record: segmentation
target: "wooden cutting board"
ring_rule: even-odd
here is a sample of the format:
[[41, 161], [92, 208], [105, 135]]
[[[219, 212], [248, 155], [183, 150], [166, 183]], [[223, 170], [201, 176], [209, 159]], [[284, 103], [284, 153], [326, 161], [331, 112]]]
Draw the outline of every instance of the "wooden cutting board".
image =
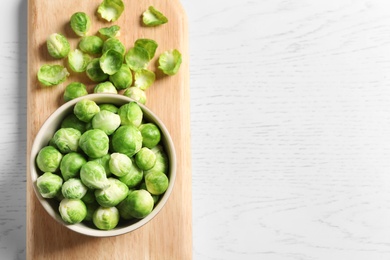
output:
[[[187, 18], [178, 0], [124, 0], [125, 10], [121, 17], [115, 22], [109, 23], [97, 18], [96, 12], [101, 0], [68, 0], [64, 1], [46, 0], [28, 0], [28, 58], [27, 109], [28, 113], [27, 146], [27, 253], [27, 259], [154, 259], [162, 260], [174, 259], [187, 260], [192, 258], [191, 187], [189, 76], [188, 34]], [[39, 67], [44, 64], [67, 64], [62, 60], [56, 60], [49, 57], [46, 47], [46, 39], [49, 34], [56, 32], [66, 35], [70, 41], [72, 49], [76, 47], [79, 39], [70, 29], [69, 19], [72, 14], [79, 11], [87, 13], [92, 19], [91, 34], [96, 34], [99, 28], [115, 24], [121, 26], [121, 34], [119, 38], [129, 48], [133, 46], [135, 40], [139, 38], [148, 38], [156, 40], [159, 45], [155, 56], [148, 68], [156, 72], [156, 81], [147, 91], [148, 100], [146, 105], [160, 117], [170, 132], [177, 152], [177, 177], [171, 196], [162, 211], [150, 222], [137, 230], [127, 234], [108, 238], [96, 238], [82, 235], [69, 230], [58, 223], [48, 215], [35, 196], [29, 172], [30, 151], [36, 134], [49, 115], [64, 102], [62, 97], [65, 86], [73, 81], [81, 81], [86, 84], [90, 94], [95, 83], [82, 76], [72, 73], [65, 83], [52, 87], [41, 87], [36, 78]], [[165, 76], [157, 70], [157, 58], [163, 51], [176, 48], [183, 54], [183, 62], [177, 75]], [[151, 4], [168, 17], [169, 23], [152, 28], [141, 26], [141, 15]]]

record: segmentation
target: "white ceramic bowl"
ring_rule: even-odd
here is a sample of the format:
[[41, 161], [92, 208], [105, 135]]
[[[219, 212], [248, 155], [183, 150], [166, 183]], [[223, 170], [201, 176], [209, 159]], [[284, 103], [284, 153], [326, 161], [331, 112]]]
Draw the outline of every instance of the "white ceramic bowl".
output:
[[153, 210], [149, 215], [142, 219], [137, 220], [121, 221], [116, 228], [109, 230], [100, 230], [90, 225], [82, 223], [70, 225], [64, 222], [59, 214], [58, 209], [59, 202], [57, 202], [53, 199], [49, 200], [42, 197], [39, 193], [36, 184], [36, 180], [41, 174], [36, 165], [35, 159], [40, 149], [48, 144], [51, 138], [59, 127], [65, 116], [72, 112], [75, 104], [82, 99], [86, 98], [94, 101], [98, 104], [105, 103], [111, 103], [119, 106], [134, 100], [125, 96], [117, 94], [90, 94], [67, 102], [56, 110], [44, 123], [36, 136], [31, 151], [30, 163], [31, 173], [31, 177], [35, 193], [38, 199], [48, 214], [60, 223], [70, 229], [74, 231], [85, 235], [97, 237], [106, 237], [124, 234], [132, 231], [142, 226], [152, 220], [164, 206], [170, 195], [174, 185], [176, 174], [176, 156], [173, 142], [168, 131], [161, 120], [149, 109], [145, 105], [139, 104], [144, 114], [146, 121], [155, 123], [160, 128], [161, 134], [161, 141], [169, 160], [169, 171], [168, 175], [169, 181], [169, 185], [166, 191], [155, 206]]

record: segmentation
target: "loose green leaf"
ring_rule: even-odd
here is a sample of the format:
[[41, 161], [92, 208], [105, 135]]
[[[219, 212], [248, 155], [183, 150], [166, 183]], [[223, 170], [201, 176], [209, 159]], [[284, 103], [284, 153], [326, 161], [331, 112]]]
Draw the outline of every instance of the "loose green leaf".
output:
[[167, 17], [155, 8], [153, 6], [149, 6], [149, 7], [143, 14], [143, 21], [144, 25], [149, 26], [156, 26], [167, 23], [168, 21]]
[[162, 70], [164, 74], [168, 75], [172, 75], [176, 74], [179, 69], [182, 62], [182, 56], [180, 52], [178, 50], [174, 49], [174, 50], [165, 51], [165, 52], [161, 54], [158, 61], [159, 65], [159, 67], [158, 68]]
[[114, 37], [119, 37], [120, 35], [120, 26], [116, 25], [112, 25], [114, 26], [106, 27], [102, 28], [98, 30], [98, 31], [102, 37], [102, 38], [106, 39]]
[[69, 73], [65, 67], [61, 65], [44, 65], [40, 67], [40, 68], [37, 75], [38, 80], [45, 86], [50, 86], [57, 85], [65, 81], [69, 75]]
[[150, 60], [154, 57], [156, 50], [158, 46], [157, 42], [151, 39], [143, 38], [141, 38], [136, 40], [134, 45], [137, 47], [139, 47], [143, 48], [147, 51], [149, 56], [149, 60]]
[[117, 51], [113, 49], [110, 49], [107, 51], [100, 57], [99, 62], [100, 62], [100, 66], [103, 72], [109, 75], [112, 75], [116, 73], [121, 67], [123, 63], [123, 59], [124, 59], [123, 55]]
[[154, 72], [146, 69], [141, 69], [137, 71], [136, 70], [134, 77], [134, 86], [140, 89], [145, 91], [146, 90], [154, 83], [156, 77]]
[[109, 75], [104, 73], [100, 66], [100, 60], [99, 58], [95, 58], [87, 65], [86, 72], [88, 78], [95, 82], [101, 82], [106, 80], [107, 78], [108, 80]]
[[117, 20], [121, 15], [125, 8], [124, 4], [122, 0], [103, 0], [103, 1], [99, 6], [97, 11], [103, 19], [107, 20], [109, 22], [113, 22]]
[[68, 62], [70, 69], [74, 71], [75, 72], [83, 72], [85, 71], [88, 64], [91, 60], [92, 59], [91, 56], [86, 53], [83, 53], [81, 50], [77, 49], [73, 50], [75, 51], [70, 51], [68, 55]]
[[125, 58], [126, 63], [130, 68], [131, 70], [135, 71], [146, 68], [148, 64], [149, 60], [149, 55], [147, 51], [143, 48], [135, 46], [131, 48], [130, 48], [128, 52], [126, 53]]

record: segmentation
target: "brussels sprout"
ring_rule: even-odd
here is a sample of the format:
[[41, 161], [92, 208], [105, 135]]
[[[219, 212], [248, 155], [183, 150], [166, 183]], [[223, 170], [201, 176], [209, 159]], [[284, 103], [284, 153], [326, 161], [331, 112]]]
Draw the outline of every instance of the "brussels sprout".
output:
[[94, 159], [102, 157], [108, 153], [109, 147], [109, 139], [107, 135], [103, 130], [97, 129], [90, 129], [92, 130], [88, 130], [81, 135], [79, 142], [79, 146], [87, 156]]
[[78, 177], [80, 172], [81, 167], [87, 162], [83, 155], [80, 154], [75, 152], [71, 152], [65, 155], [64, 155], [62, 159], [60, 164], [60, 168], [61, 174], [64, 180], [66, 181], [71, 178]]
[[142, 104], [146, 104], [147, 99], [145, 91], [142, 90], [136, 87], [128, 87], [123, 93], [123, 95], [129, 97], [138, 102]]
[[64, 154], [66, 153], [73, 152], [71, 151], [76, 152], [78, 148], [78, 145], [81, 134], [81, 132], [76, 129], [72, 128], [59, 128], [55, 133], [52, 139], [53, 142], [56, 146], [59, 151]]
[[160, 195], [164, 193], [167, 190], [169, 183], [168, 177], [163, 173], [161, 172], [155, 171], [149, 173], [145, 175], [145, 181], [146, 187], [149, 192], [154, 195]]
[[120, 125], [121, 121], [120, 120], [120, 116], [114, 113], [104, 110], [98, 113], [93, 117], [92, 121], [92, 125], [93, 129], [99, 129], [104, 131], [107, 135], [111, 135]]
[[83, 184], [89, 188], [92, 189], [102, 189], [108, 186], [110, 184], [109, 183], [106, 176], [105, 170], [103, 166], [97, 162], [93, 161], [88, 161], [88, 162], [84, 164], [81, 168], [80, 173], [80, 178]]
[[58, 59], [63, 58], [67, 56], [70, 50], [70, 45], [68, 41], [64, 35], [57, 33], [52, 33], [48, 38], [46, 44], [47, 42], [47, 47], [49, 54], [53, 57]]
[[87, 66], [92, 59], [91, 56], [86, 53], [84, 53], [80, 50], [78, 49], [74, 49], [76, 50], [71, 50], [68, 55], [68, 64], [72, 71], [73, 70], [75, 72], [83, 72], [86, 70]]
[[86, 128], [86, 123], [78, 119], [74, 113], [71, 113], [65, 117], [61, 123], [61, 128], [73, 128], [78, 130], [82, 133], [85, 132]]
[[135, 71], [146, 68], [149, 62], [149, 55], [148, 51], [143, 48], [136, 46], [132, 47], [132, 49], [131, 47], [125, 55], [125, 60], [126, 64], [130, 67], [130, 69]]
[[109, 75], [104, 73], [100, 66], [100, 59], [98, 58], [94, 58], [96, 59], [91, 60], [87, 66], [86, 70], [86, 74], [88, 77], [90, 79], [95, 82], [101, 82], [108, 79]]
[[118, 209], [120, 214], [122, 218], [127, 219], [136, 218], [140, 219], [145, 217], [152, 212], [154, 206], [154, 202], [151, 194], [148, 191], [140, 189], [142, 190], [135, 190], [129, 193], [125, 199], [118, 205]]
[[163, 148], [161, 145], [157, 145], [151, 149], [156, 155], [156, 162], [153, 168], [144, 172], [145, 175], [155, 171], [163, 172], [165, 174], [169, 173], [168, 172], [169, 163], [168, 161], [168, 157]]
[[105, 39], [110, 38], [116, 37], [120, 36], [120, 26], [116, 25], [112, 25], [112, 26], [102, 28], [97, 31], [100, 33], [101, 37]]
[[94, 212], [98, 209], [100, 205], [95, 201], [96, 202], [90, 203], [85, 203], [87, 210], [87, 214], [85, 218], [84, 217], [84, 221], [92, 221]]
[[104, 207], [112, 207], [118, 205], [122, 200], [126, 198], [127, 195], [129, 190], [127, 186], [119, 180], [114, 178], [108, 178], [109, 185], [103, 189], [99, 189], [95, 190], [95, 196], [96, 200], [99, 204], [100, 205]]
[[142, 145], [149, 148], [153, 148], [154, 147], [160, 142], [161, 138], [161, 133], [157, 125], [153, 123], [145, 123], [140, 126], [139, 129], [143, 138]]
[[91, 25], [91, 20], [89, 16], [86, 13], [82, 12], [77, 12], [73, 14], [70, 19], [70, 25], [75, 34], [79, 36], [86, 36], [90, 29]]
[[[160, 198], [160, 195], [155, 195], [151, 194], [154, 201], [154, 204], [155, 206]], [[142, 189], [147, 191], [147, 190], [145, 182], [142, 182], [140, 186], [139, 185], [139, 189]]]
[[57, 175], [50, 172], [47, 172], [42, 175], [38, 177], [36, 183], [38, 190], [42, 197], [47, 198], [53, 198], [58, 194], [61, 189], [61, 188], [63, 181], [61, 177]]
[[154, 152], [153, 151], [146, 147], [142, 147], [136, 154], [135, 157], [135, 161], [137, 165], [140, 169], [145, 170], [145, 171], [151, 169], [155, 165], [156, 161], [156, 156]]
[[131, 159], [126, 155], [121, 153], [112, 153], [111, 156], [109, 163], [110, 172], [118, 177], [120, 177], [126, 175], [131, 169], [132, 163]]
[[65, 198], [60, 202], [59, 207], [59, 211], [62, 218], [66, 223], [73, 224], [79, 223], [84, 220], [87, 214], [87, 209], [85, 204], [82, 200], [78, 199], [67, 199]]
[[98, 84], [94, 87], [94, 93], [106, 93], [117, 94], [118, 92], [115, 86], [110, 81], [106, 81]]
[[86, 87], [83, 83], [77, 82], [73, 82], [69, 84], [66, 87], [63, 95], [64, 99], [66, 102], [79, 97], [84, 96], [88, 94]]
[[145, 91], [146, 90], [154, 83], [156, 77], [154, 72], [146, 69], [141, 69], [137, 71], [136, 70], [134, 77], [134, 86], [139, 88], [140, 89]]
[[99, 37], [94, 35], [89, 35], [91, 36], [85, 36], [82, 38], [81, 39], [78, 46], [80, 50], [86, 53], [91, 54], [101, 54], [104, 41]]
[[43, 172], [56, 172], [58, 169], [63, 156], [57, 149], [52, 146], [45, 146], [39, 151], [37, 156], [36, 158], [36, 162], [39, 169]]
[[114, 74], [109, 76], [109, 79], [114, 85], [118, 90], [124, 89], [130, 87], [133, 82], [133, 78], [132, 73], [128, 65], [126, 64], [122, 64], [120, 69]]
[[123, 55], [117, 51], [112, 49], [109, 49], [109, 50], [103, 53], [99, 60], [100, 64], [100, 67], [105, 74], [112, 75], [119, 71], [119, 70], [122, 66], [123, 62]]
[[112, 49], [118, 52], [124, 56], [126, 52], [126, 49], [122, 42], [119, 39], [115, 38], [110, 38], [106, 40], [103, 45], [102, 52], [103, 53], [107, 52], [108, 50]]
[[158, 46], [157, 42], [151, 39], [143, 38], [141, 38], [136, 40], [134, 46], [143, 48], [144, 49], [148, 52], [149, 60], [150, 60], [154, 57], [156, 50]]
[[65, 81], [70, 74], [69, 73], [65, 67], [61, 65], [42, 65], [39, 70], [37, 74], [38, 81], [44, 85], [45, 86], [52, 86], [57, 85]]
[[118, 114], [120, 117], [121, 121], [121, 125], [133, 125], [137, 127], [141, 125], [143, 117], [143, 113], [142, 110], [139, 105], [135, 102], [130, 102], [128, 103], [123, 105], [119, 107]]
[[86, 99], [82, 99], [75, 104], [73, 111], [77, 118], [82, 121], [85, 122], [90, 122], [95, 114], [97, 114], [100, 110], [99, 106], [92, 100]]
[[88, 204], [92, 204], [96, 203], [97, 204], [96, 202], [95, 195], [94, 196], [95, 189], [91, 189], [87, 188], [87, 192], [86, 193], [81, 199], [86, 205]]
[[76, 178], [71, 178], [69, 179], [63, 183], [61, 191], [64, 198], [71, 199], [82, 199], [85, 194], [87, 193], [88, 189], [81, 181], [80, 179]]
[[99, 158], [95, 159], [91, 159], [91, 161], [93, 161], [97, 162], [103, 166], [105, 170], [107, 178], [108, 177], [112, 176], [111, 175], [110, 167], [109, 166], [109, 162], [111, 158], [111, 155], [109, 154], [107, 154]]
[[150, 7], [143, 13], [142, 20], [144, 25], [149, 26], [156, 26], [167, 23], [168, 21], [168, 19], [162, 13], [152, 6], [148, 6]]
[[118, 178], [119, 180], [125, 184], [130, 188], [133, 188], [137, 186], [142, 181], [143, 177], [143, 171], [137, 167], [137, 166], [133, 160], [135, 159], [131, 158], [132, 162], [130, 169], [127, 173], [127, 174]]
[[177, 73], [179, 69], [182, 62], [182, 56], [180, 52], [178, 50], [174, 49], [175, 50], [166, 51], [160, 55], [158, 61], [159, 65], [158, 68], [163, 71], [164, 74], [169, 75], [173, 75]]
[[121, 15], [125, 8], [124, 4], [122, 0], [103, 0], [99, 6], [97, 11], [100, 16], [104, 19], [109, 22], [113, 22], [117, 20]]
[[105, 104], [99, 104], [100, 109], [101, 111], [106, 110], [111, 112], [117, 114], [118, 110], [118, 106], [117, 108], [116, 106], [112, 104], [107, 103]]
[[92, 220], [94, 224], [98, 229], [105, 230], [110, 230], [116, 227], [119, 221], [120, 217], [118, 209], [115, 207], [108, 207], [110, 208], [102, 207], [98, 207], [94, 212]]
[[140, 132], [137, 128], [137, 127], [130, 125], [126, 125], [128, 126], [121, 126], [116, 130], [112, 136], [112, 148], [114, 152], [117, 152], [125, 154], [130, 157], [137, 153], [141, 148], [142, 146], [142, 136]]

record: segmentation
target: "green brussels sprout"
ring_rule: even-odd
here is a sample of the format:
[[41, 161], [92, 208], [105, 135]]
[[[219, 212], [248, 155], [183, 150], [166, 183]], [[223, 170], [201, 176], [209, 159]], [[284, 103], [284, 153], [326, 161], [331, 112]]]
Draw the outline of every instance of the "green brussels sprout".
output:
[[78, 148], [78, 145], [81, 134], [81, 132], [76, 129], [72, 128], [59, 128], [55, 133], [52, 139], [53, 142], [59, 151], [64, 154], [66, 153], [73, 152], [71, 151], [76, 152]]
[[141, 69], [137, 71], [136, 70], [134, 77], [134, 86], [139, 88], [140, 89], [145, 91], [146, 90], [154, 83], [156, 77], [154, 72], [146, 69]]
[[[155, 195], [151, 194], [154, 201], [154, 205], [156, 205], [160, 198], [160, 195]], [[140, 186], [139, 185], [139, 189], [142, 189], [147, 191], [146, 185], [145, 182], [142, 182]]]
[[122, 64], [120, 69], [114, 74], [109, 76], [109, 79], [114, 85], [118, 90], [124, 89], [130, 87], [133, 82], [133, 76], [131, 71], [128, 65], [126, 64]]
[[92, 221], [94, 212], [98, 209], [100, 205], [95, 201], [96, 202], [90, 203], [85, 203], [87, 210], [87, 214], [85, 218], [84, 217], [84, 221]]
[[132, 49], [131, 47], [125, 55], [125, 61], [131, 70], [136, 71], [141, 69], [145, 69], [148, 65], [149, 61], [149, 55], [148, 51], [143, 48], [136, 46], [132, 47]]
[[129, 97], [134, 100], [142, 104], [146, 104], [147, 99], [145, 91], [142, 90], [136, 87], [128, 87], [123, 93], [123, 95]]
[[156, 50], [158, 46], [157, 42], [151, 39], [143, 38], [141, 38], [136, 40], [134, 46], [143, 48], [144, 49], [148, 52], [149, 60], [150, 60], [154, 57]]
[[143, 24], [146, 26], [156, 26], [167, 23], [168, 21], [167, 17], [155, 8], [153, 6], [149, 6], [149, 8], [143, 13], [142, 18]]
[[86, 87], [83, 83], [77, 82], [73, 82], [69, 84], [65, 88], [63, 96], [66, 102], [79, 97], [84, 96], [88, 94]]
[[102, 53], [102, 49], [104, 42], [100, 37], [93, 35], [89, 35], [91, 36], [86, 36], [82, 37], [78, 45], [79, 49], [85, 53], [92, 54], [100, 54]]
[[88, 204], [92, 204], [96, 203], [97, 205], [96, 201], [95, 194], [94, 196], [95, 189], [93, 189], [87, 188], [87, 192], [86, 193], [81, 199], [86, 205]]
[[104, 103], [106, 104], [99, 104], [100, 109], [101, 111], [106, 110], [111, 112], [117, 114], [118, 110], [118, 107], [114, 105], [109, 103]]
[[135, 163], [133, 158], [131, 158], [132, 162], [130, 169], [125, 175], [118, 178], [119, 180], [128, 186], [128, 188], [134, 188], [139, 184], [140, 184], [143, 178], [143, 172]]
[[142, 136], [140, 132], [137, 128], [137, 127], [130, 125], [126, 125], [128, 126], [121, 126], [116, 130], [112, 136], [112, 150], [115, 152], [121, 153], [125, 154], [130, 157], [137, 153], [141, 148], [142, 146]]
[[137, 103], [132, 101], [119, 107], [118, 114], [120, 117], [121, 121], [121, 125], [133, 125], [137, 127], [141, 125], [143, 117], [143, 113], [141, 108], [140, 107]]
[[141, 189], [139, 190], [135, 190], [130, 192], [124, 200], [117, 206], [119, 211], [120, 216], [125, 219], [129, 219], [134, 218], [140, 219], [145, 217], [150, 214], [153, 209], [154, 205], [154, 201], [151, 194], [145, 190]]
[[91, 161], [94, 161], [100, 164], [104, 167], [106, 174], [107, 177], [110, 177], [112, 173], [111, 173], [109, 165], [109, 162], [111, 158], [111, 155], [109, 154], [107, 154], [99, 158], [95, 159], [91, 159]]
[[89, 188], [92, 189], [102, 189], [108, 186], [109, 184], [108, 180], [107, 179], [104, 167], [102, 165], [95, 161], [88, 161], [88, 162], [84, 164], [81, 168], [80, 173], [80, 178], [83, 184]]
[[103, 0], [99, 6], [97, 12], [100, 16], [103, 19], [109, 22], [113, 22], [117, 20], [121, 15], [125, 8], [124, 4], [122, 0]]
[[70, 74], [69, 73], [65, 67], [61, 65], [50, 65], [46, 64], [41, 66], [37, 74], [38, 81], [45, 86], [52, 86], [57, 85], [65, 81]]
[[73, 70], [75, 72], [79, 72], [77, 73], [83, 72], [86, 70], [87, 66], [92, 59], [92, 58], [89, 54], [85, 53], [78, 49], [74, 49], [76, 50], [71, 50], [68, 55], [68, 64], [72, 71]]
[[[102, 53], [104, 53], [111, 49], [112, 49], [118, 52], [123, 56], [125, 55], [126, 51], [126, 49], [124, 45], [119, 39], [112, 37], [113, 38], [109, 38], [105, 41], [104, 42], [102, 50]], [[123, 59], [122, 60], [123, 62]]]
[[152, 148], [154, 147], [160, 142], [161, 138], [161, 133], [157, 125], [153, 123], [145, 123], [140, 126], [139, 129], [141, 131], [142, 139], [143, 137], [142, 145], [151, 149]]
[[87, 123], [91, 121], [95, 114], [96, 115], [99, 111], [100, 113], [100, 107], [92, 100], [86, 99], [82, 99], [75, 104], [73, 111], [77, 118], [82, 121]]
[[74, 178], [79, 176], [81, 167], [88, 161], [84, 158], [84, 156], [79, 153], [74, 152], [70, 152], [70, 153], [64, 155], [61, 161], [60, 166], [60, 171], [63, 178], [66, 181], [71, 178]]
[[119, 222], [120, 217], [118, 209], [115, 207], [108, 207], [110, 208], [102, 207], [101, 206], [97, 208], [93, 214], [93, 216], [92, 220], [94, 224], [98, 229], [103, 230], [110, 230], [115, 228]]
[[115, 132], [115, 131], [120, 125], [121, 124], [120, 117], [118, 114], [113, 113], [109, 111], [103, 110], [98, 113], [93, 117], [92, 122], [92, 128], [94, 129], [98, 129], [102, 130], [108, 135], [110, 135]]
[[154, 195], [160, 195], [164, 193], [167, 190], [169, 183], [168, 177], [162, 172], [155, 171], [149, 173], [145, 175], [145, 181], [146, 187], [149, 192]]
[[98, 84], [94, 87], [94, 93], [108, 93], [117, 94], [118, 92], [116, 88], [113, 84], [113, 83], [109, 81], [105, 81]]
[[119, 180], [115, 178], [108, 178], [109, 185], [103, 189], [99, 189], [95, 190], [95, 196], [96, 200], [99, 204], [100, 205], [104, 207], [112, 207], [117, 205], [124, 199], [125, 199], [128, 193], [129, 189], [126, 185]]
[[82, 134], [79, 140], [79, 146], [84, 153], [91, 158], [96, 159], [102, 157], [108, 153], [109, 147], [109, 139], [107, 135], [103, 130], [97, 129], [90, 129], [92, 130], [88, 130]]
[[158, 145], [150, 149], [156, 154], [156, 161], [155, 165], [151, 169], [144, 172], [145, 175], [155, 171], [163, 172], [165, 174], [169, 173], [168, 172], [169, 163], [168, 161], [168, 157], [163, 148], [161, 145]]
[[52, 146], [46, 146], [39, 150], [37, 157], [36, 158], [36, 162], [39, 169], [43, 172], [52, 172], [52, 173], [57, 171], [60, 165], [61, 159], [62, 161], [63, 156], [57, 149]]
[[88, 64], [86, 68], [86, 74], [88, 78], [95, 82], [100, 82], [104, 81], [108, 79], [109, 75], [104, 73], [100, 66], [100, 59], [98, 58], [93, 58]]
[[79, 223], [84, 220], [87, 214], [87, 209], [85, 204], [82, 200], [78, 199], [68, 199], [64, 198], [60, 203], [59, 206], [59, 210], [61, 217], [66, 223], [73, 224]]
[[69, 179], [63, 183], [61, 191], [64, 198], [71, 199], [82, 199], [86, 193], [87, 193], [88, 189], [81, 181], [80, 179], [76, 178], [71, 178]]
[[86, 123], [78, 119], [74, 113], [70, 113], [65, 117], [61, 123], [61, 128], [73, 128], [78, 130], [82, 133], [85, 132], [86, 128]]
[[115, 37], [119, 37], [120, 35], [120, 26], [116, 25], [111, 25], [113, 26], [105, 27], [104, 27], [98, 30], [98, 31], [102, 38], [106, 39]]
[[89, 16], [86, 13], [82, 12], [77, 12], [73, 14], [70, 19], [70, 25], [75, 34], [79, 36], [86, 36], [90, 29], [91, 25], [91, 20]]
[[121, 177], [125, 175], [131, 170], [132, 162], [130, 158], [127, 155], [120, 153], [115, 152], [117, 153], [113, 153], [109, 156], [111, 156], [109, 163], [109, 167], [112, 174], [116, 175], [117, 177]]
[[135, 155], [135, 161], [138, 167], [143, 170], [150, 170], [155, 165], [156, 161], [156, 156], [154, 152], [148, 148], [146, 147], [142, 147]]
[[101, 69], [105, 74], [112, 75], [119, 71], [119, 70], [122, 66], [123, 62], [123, 55], [117, 51], [113, 49], [110, 49], [103, 53], [99, 60]]
[[159, 57], [158, 61], [159, 65], [158, 68], [163, 71], [164, 74], [169, 75], [173, 75], [177, 73], [179, 69], [182, 62], [182, 56], [180, 52], [178, 50], [174, 49], [175, 50], [166, 51], [162, 53]]
[[70, 46], [69, 42], [65, 36], [61, 34], [57, 33], [54, 33], [50, 35], [49, 36], [46, 43], [47, 43], [47, 47], [49, 54], [53, 57], [58, 59], [63, 58], [67, 56], [70, 50]]
[[50, 172], [47, 172], [37, 178], [36, 184], [39, 192], [43, 198], [53, 198], [58, 194], [61, 189], [61, 188], [63, 181], [61, 177], [57, 175]]

